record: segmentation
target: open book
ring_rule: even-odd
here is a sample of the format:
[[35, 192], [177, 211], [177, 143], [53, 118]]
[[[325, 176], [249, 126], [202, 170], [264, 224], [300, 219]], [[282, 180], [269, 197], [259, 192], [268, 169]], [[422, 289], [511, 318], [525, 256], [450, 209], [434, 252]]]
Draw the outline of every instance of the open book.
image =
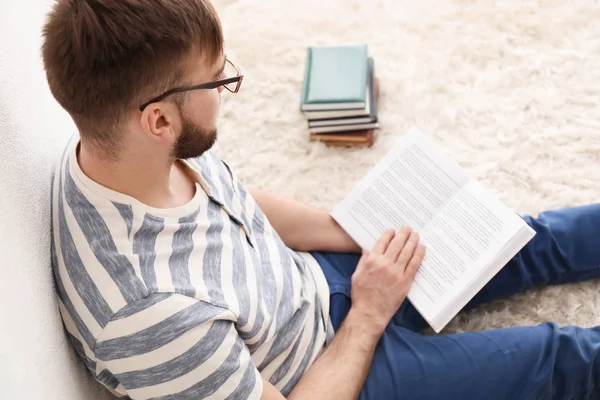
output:
[[439, 333], [447, 324], [535, 234], [525, 221], [480, 184], [474, 180], [438, 145], [413, 127], [405, 136], [401, 137], [385, 157], [361, 180], [355, 184], [350, 194], [332, 210], [331, 215], [362, 248], [369, 250], [388, 228], [397, 230], [406, 225], [417, 231], [426, 249], [426, 254], [407, 297], [434, 330]]

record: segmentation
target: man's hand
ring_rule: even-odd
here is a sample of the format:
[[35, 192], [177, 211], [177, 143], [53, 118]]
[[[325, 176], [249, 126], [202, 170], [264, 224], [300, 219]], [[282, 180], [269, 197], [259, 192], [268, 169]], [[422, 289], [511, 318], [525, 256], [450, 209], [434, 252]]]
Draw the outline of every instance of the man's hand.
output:
[[385, 233], [376, 243], [371, 252], [364, 251], [352, 279], [352, 304], [353, 312], [365, 318], [367, 323], [379, 331], [383, 331], [408, 294], [416, 273], [425, 255], [425, 247], [418, 243], [419, 239], [418, 234], [405, 227], [396, 233], [392, 230]]
[[[376, 346], [386, 326], [408, 293], [416, 273], [424, 257], [425, 248], [418, 244], [419, 236], [408, 228], [403, 228], [397, 234], [393, 231], [386, 232], [377, 242], [370, 253], [365, 251], [352, 278], [352, 306], [347, 316], [332, 341], [300, 380], [288, 398], [292, 400], [301, 399], [317, 400], [322, 399], [356, 399], [359, 395], [369, 371]], [[276, 400], [281, 399], [276, 390], [267, 383], [263, 395], [263, 400]]]

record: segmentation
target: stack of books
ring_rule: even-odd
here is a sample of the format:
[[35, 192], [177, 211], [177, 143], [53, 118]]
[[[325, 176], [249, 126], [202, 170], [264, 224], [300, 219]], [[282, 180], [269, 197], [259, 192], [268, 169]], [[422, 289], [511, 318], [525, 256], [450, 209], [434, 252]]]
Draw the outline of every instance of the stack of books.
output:
[[370, 147], [373, 143], [375, 130], [379, 128], [377, 113], [378, 83], [374, 75], [374, 59], [368, 56], [367, 45], [342, 45], [340, 46], [325, 46], [309, 47], [307, 54], [301, 101], [301, 110], [308, 121], [310, 140], [323, 142], [330, 146], [361, 147]]

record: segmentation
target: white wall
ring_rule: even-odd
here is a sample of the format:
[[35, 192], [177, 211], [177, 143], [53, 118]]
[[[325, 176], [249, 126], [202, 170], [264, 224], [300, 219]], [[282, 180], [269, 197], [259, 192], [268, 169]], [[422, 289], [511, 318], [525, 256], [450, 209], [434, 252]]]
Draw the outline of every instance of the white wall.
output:
[[74, 128], [69, 117], [53, 99], [47, 86], [40, 57], [41, 29], [50, 0], [0, 0], [0, 399], [18, 399], [73, 400], [113, 398], [88, 376], [65, 340], [55, 300], [49, 258], [50, 184], [52, 166]]

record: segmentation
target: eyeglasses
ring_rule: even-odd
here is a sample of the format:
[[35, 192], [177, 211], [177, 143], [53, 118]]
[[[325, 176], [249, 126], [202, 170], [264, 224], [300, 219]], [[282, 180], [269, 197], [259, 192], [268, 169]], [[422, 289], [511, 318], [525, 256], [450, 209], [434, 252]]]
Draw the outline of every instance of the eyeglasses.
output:
[[180, 87], [171, 89], [158, 96], [139, 106], [139, 110], [143, 111], [146, 107], [152, 103], [158, 102], [173, 94], [190, 91], [204, 89], [214, 89], [223, 86], [232, 93], [237, 93], [239, 90], [243, 79], [243, 75], [239, 69], [228, 59], [226, 59], [224, 72], [225, 78], [197, 85], [186, 87]]

